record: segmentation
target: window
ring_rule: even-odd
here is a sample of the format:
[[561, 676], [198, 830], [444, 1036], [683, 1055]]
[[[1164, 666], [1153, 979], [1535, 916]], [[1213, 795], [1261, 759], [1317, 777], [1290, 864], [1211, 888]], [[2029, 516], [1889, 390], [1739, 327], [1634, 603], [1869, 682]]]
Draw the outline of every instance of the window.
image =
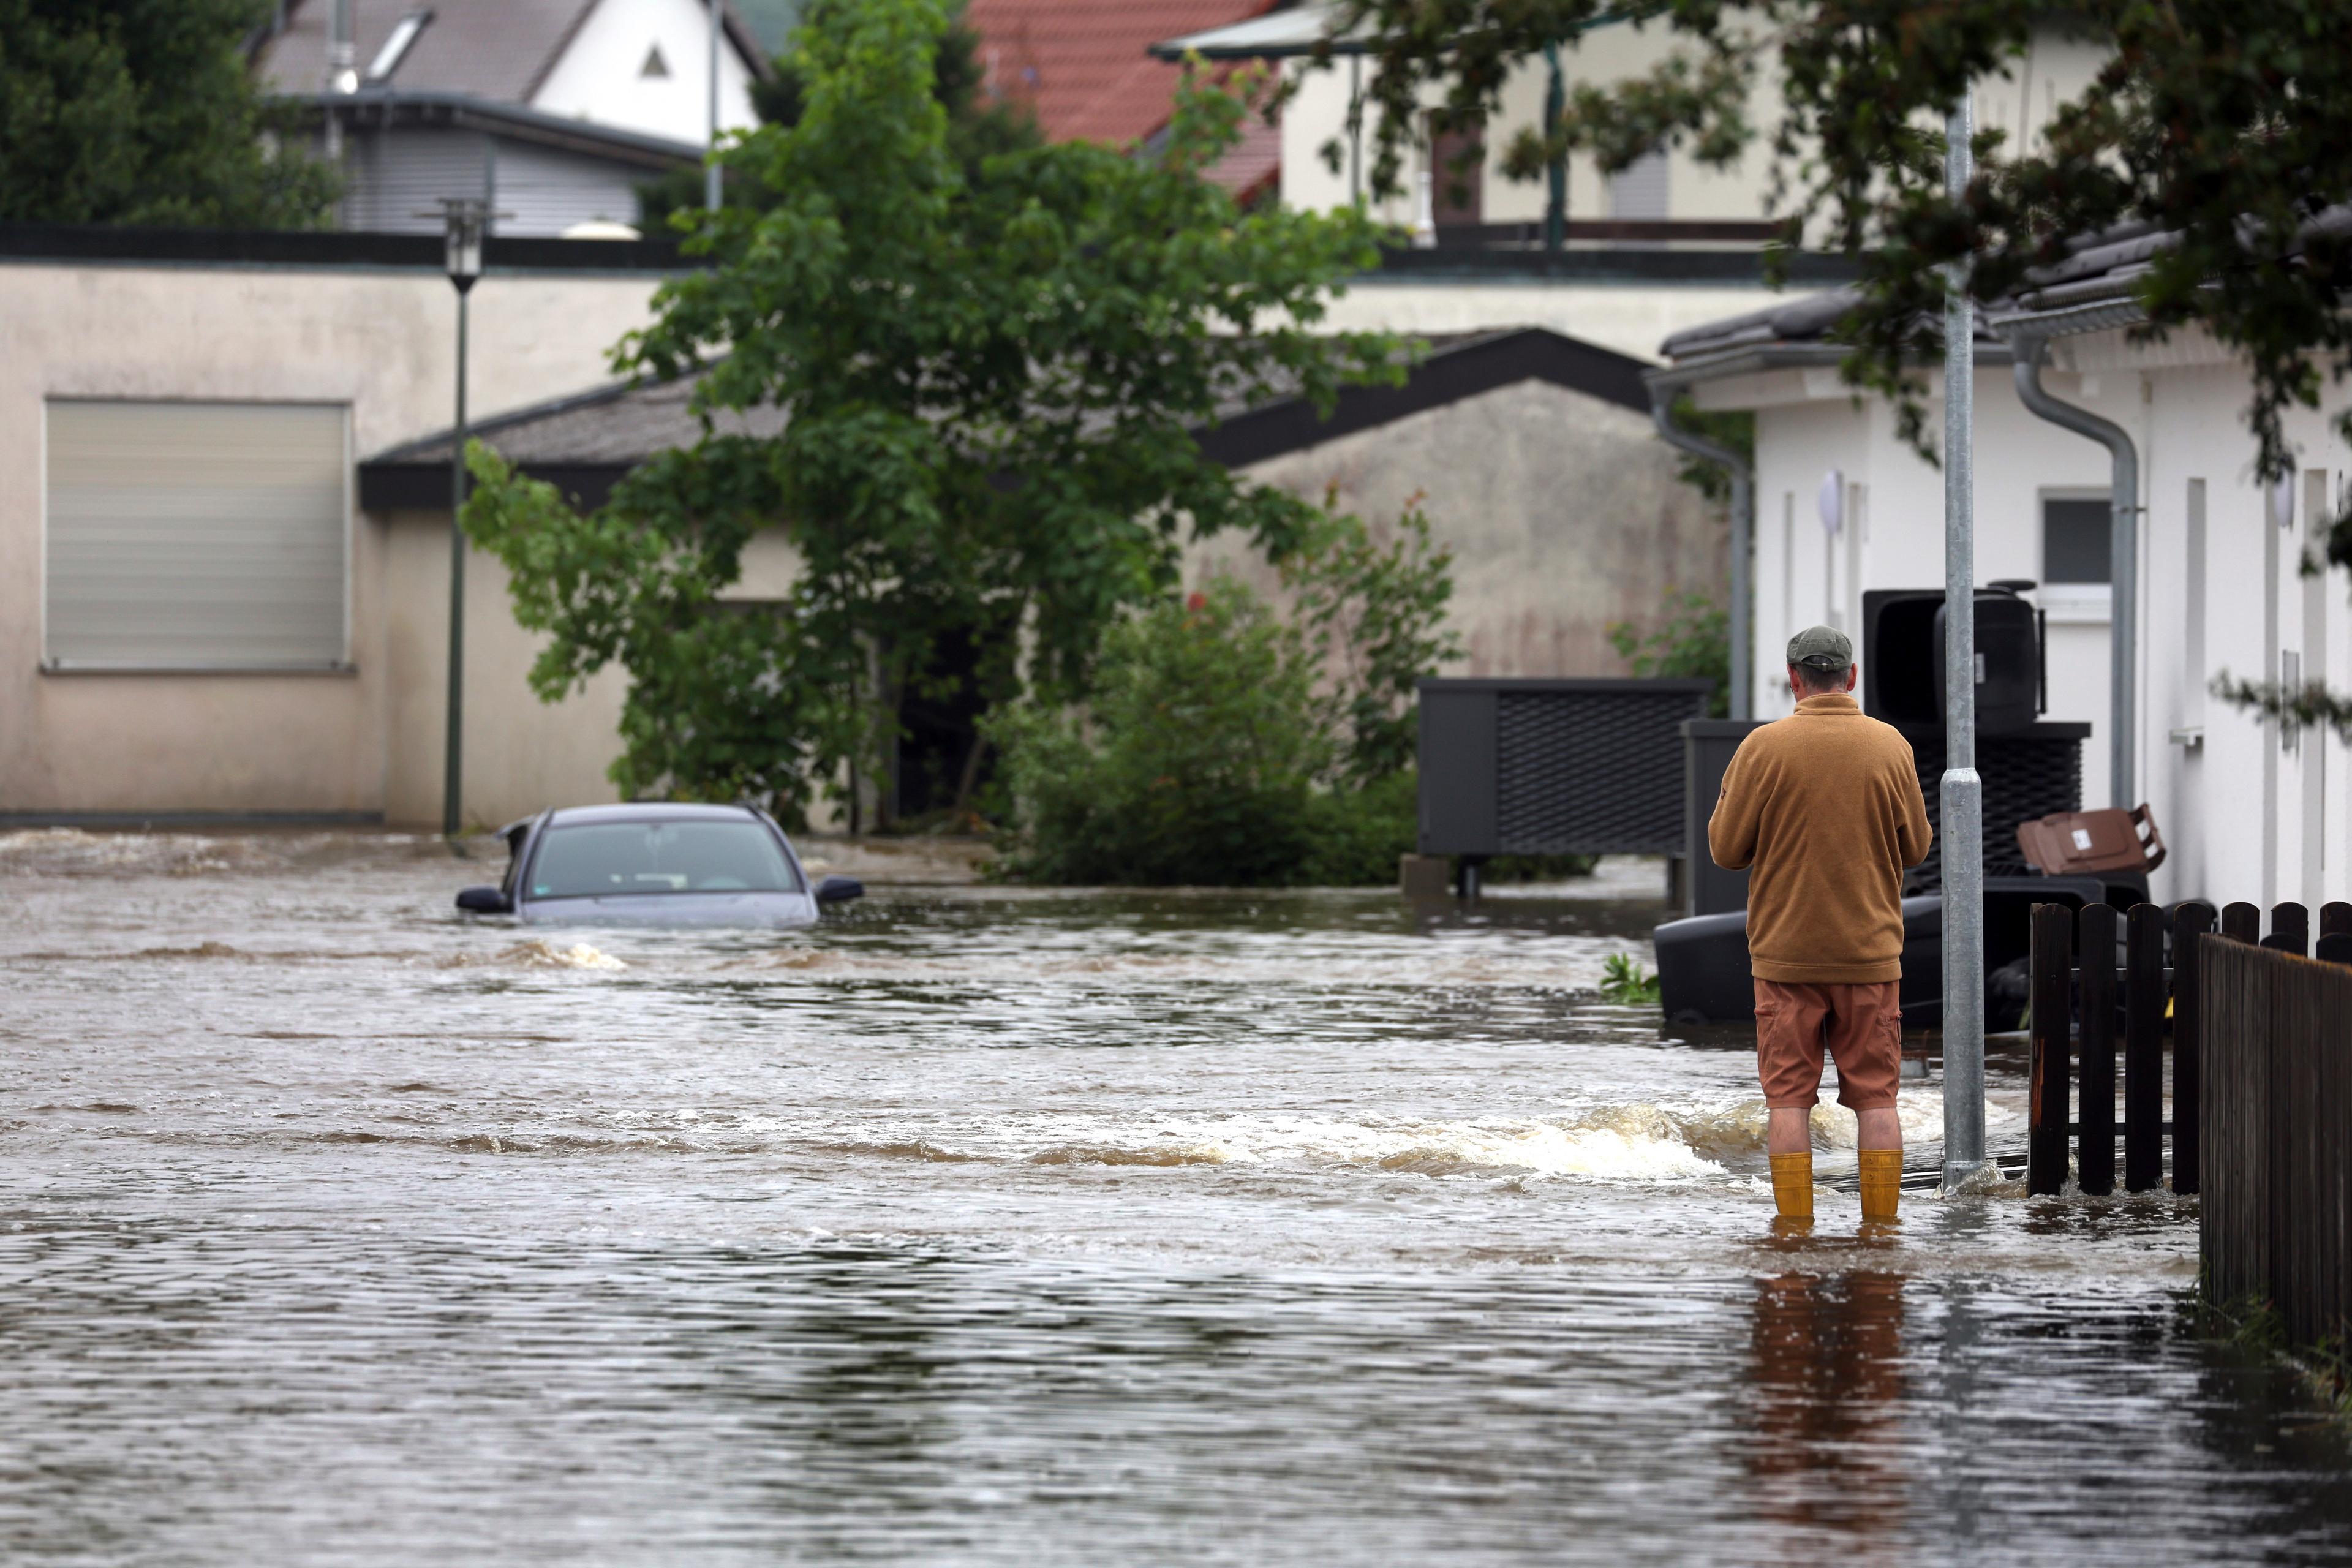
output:
[[365, 79], [372, 84], [388, 83], [424, 28], [434, 17], [431, 10], [420, 10], [406, 15], [397, 23], [368, 68]]
[[2112, 505], [2107, 496], [2093, 499], [2045, 497], [2042, 501], [2042, 583], [2052, 584], [2108, 584], [2111, 581], [2111, 554]]
[[660, 79], [670, 78], [671, 72], [659, 47], [656, 44], [650, 47], [649, 52], [641, 68], [640, 74], [641, 79]]
[[1662, 147], [1647, 153], [1619, 174], [1611, 176], [1608, 183], [1610, 216], [1624, 220], [1665, 220], [1669, 216], [1668, 155]]
[[1482, 222], [1483, 204], [1484, 152], [1481, 136], [1476, 131], [1438, 131], [1432, 127], [1429, 159], [1433, 185], [1433, 224], [1442, 227], [1475, 226]]
[[688, 821], [684, 822], [627, 822], [551, 827], [538, 849], [530, 879], [532, 899], [724, 891], [800, 891], [800, 885], [771, 833], [755, 822]]
[[345, 409], [332, 405], [53, 400], [46, 407], [44, 659], [51, 668], [318, 669], [346, 664], [348, 459]]

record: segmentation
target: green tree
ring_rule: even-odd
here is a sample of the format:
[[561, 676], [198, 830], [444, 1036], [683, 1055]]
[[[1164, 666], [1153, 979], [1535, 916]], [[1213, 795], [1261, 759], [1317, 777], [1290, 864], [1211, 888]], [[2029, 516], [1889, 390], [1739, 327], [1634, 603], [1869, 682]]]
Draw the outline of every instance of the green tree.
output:
[[[797, 812], [850, 761], [879, 771], [896, 742], [898, 696], [928, 669], [936, 639], [978, 627], [1018, 628], [986, 679], [1000, 700], [1023, 681], [1061, 697], [1084, 689], [1101, 638], [1128, 608], [1170, 591], [1182, 537], [1237, 529], [1278, 561], [1308, 538], [1314, 507], [1238, 478], [1202, 454], [1191, 431], [1233, 405], [1294, 394], [1327, 408], [1347, 382], [1397, 380], [1399, 344], [1383, 335], [1317, 333], [1331, 289], [1376, 258], [1374, 230], [1361, 216], [1240, 211], [1201, 171], [1237, 138], [1243, 102], [1234, 93], [1188, 85], [1180, 94], [1167, 148], [1153, 161], [1081, 142], [992, 154], [967, 170], [951, 148], [933, 62], [949, 18], [938, 0], [864, 0], [821, 8], [797, 43], [803, 110], [794, 124], [765, 126], [722, 153], [726, 165], [774, 200], [696, 216], [692, 245], [715, 265], [662, 286], [653, 324], [619, 346], [616, 368], [652, 380], [701, 374], [693, 396], [706, 436], [639, 468], [588, 518], [479, 451], [465, 526], [509, 565], [521, 624], [551, 634], [532, 681], [550, 700], [614, 660], [631, 675], [617, 781], [628, 793], [761, 796]], [[721, 603], [752, 532], [780, 526], [800, 562], [796, 582], [779, 604]], [[736, 433], [750, 411], [782, 418], [772, 437]]]
[[268, 15], [267, 0], [0, 0], [0, 220], [203, 226], [311, 227], [329, 221], [338, 184], [331, 169], [303, 153], [289, 115], [264, 103], [248, 71], [244, 45]]
[[[2142, 339], [2200, 326], [2246, 360], [2258, 478], [2274, 481], [2296, 467], [2281, 417], [2352, 371], [2352, 95], [2343, 90], [2352, 0], [2105, 0], [2066, 5], [2003, 0], [1644, 0], [1629, 12], [1616, 0], [1340, 0], [1333, 30], [1361, 26], [1371, 38], [1375, 184], [1393, 190], [1426, 94], [1442, 93], [1441, 122], [1481, 124], [1496, 113], [1511, 68], [1610, 18], [1668, 31], [1675, 45], [1646, 75], [1575, 89], [1558, 122], [1519, 133], [1506, 153], [1507, 172], [1528, 179], [1570, 151], [1589, 152], [1604, 171], [1619, 171], [1662, 143], [1722, 167], [1758, 149], [1770, 156], [1783, 241], [1841, 250], [1860, 264], [1860, 302], [1841, 327], [1847, 381], [1891, 398], [1907, 440], [1930, 452], [1918, 364], [1941, 359], [1940, 316], [1951, 263], [1966, 262], [1967, 289], [1980, 301], [2009, 297], [2087, 237], [2129, 224], [2158, 236], [2131, 289], [2148, 317]], [[2038, 35], [2056, 32], [2097, 41], [2108, 53], [2084, 91], [2054, 109], [2025, 149], [1988, 128], [1975, 137], [1979, 174], [1957, 197], [1943, 188], [1944, 115], [1977, 80], [2009, 72]], [[2217, 691], [2294, 722], [2329, 722], [2352, 734], [2352, 698], [2223, 679]], [[1780, 120], [1766, 146], [1750, 105], [1760, 83], [1777, 90]], [[2352, 565], [2352, 514], [2338, 514], [2328, 559]], [[2335, 420], [2339, 438], [2352, 439], [2350, 411]]]
[[[2255, 376], [2249, 415], [2266, 479], [2292, 468], [2277, 420], [2288, 405], [2314, 405], [2326, 374], [2352, 371], [2352, 319], [2340, 307], [2352, 264], [2352, 225], [2314, 217], [2352, 194], [2352, 98], [2342, 91], [2343, 40], [2352, 36], [2352, 0], [2294, 0], [2252, 8], [2230, 0], [2110, 0], [2084, 5], [1992, 1], [1654, 0], [1631, 11], [1633, 24], [1670, 31], [1675, 45], [1646, 76], [1577, 88], [1555, 127], [1524, 129], [1506, 151], [1508, 173], [1534, 180], [1553, 157], [1583, 151], [1612, 173], [1664, 144], [1722, 167], [1759, 148], [1750, 96], [1761, 81], [1777, 83], [1780, 119], [1768, 143], [1785, 241], [1843, 250], [1862, 265], [1861, 303], [1845, 325], [1848, 379], [1897, 398], [1915, 440], [1927, 439], [1914, 365], [1937, 357], [1946, 263], [1970, 260], [1969, 291], [1983, 301], [2006, 296], [2083, 237], [2130, 221], [2168, 233], [2137, 287], [2159, 332], [2197, 321], [2249, 356]], [[1393, 189], [1418, 121], [1415, 94], [1442, 86], [1444, 118], [1480, 123], [1496, 113], [1510, 69], [1627, 10], [1614, 0], [1342, 0], [1335, 26], [1360, 22], [1373, 36], [1377, 184]], [[1979, 175], [1957, 200], [1944, 192], [1942, 120], [1973, 81], [2009, 72], [2038, 34], [2055, 31], [2097, 40], [2111, 53], [2081, 97], [2056, 105], [2032, 153], [2010, 149], [2002, 131], [1979, 132]]]
[[[979, 59], [981, 37], [961, 17], [960, 5], [939, 46], [933, 66], [933, 95], [947, 114], [949, 150], [970, 176], [976, 176], [985, 157], [1039, 146], [1044, 138], [1028, 106], [1013, 100], [985, 100], [980, 93], [985, 72]], [[675, 215], [690, 215], [708, 199], [703, 170], [678, 170], [638, 185], [640, 224], [649, 230], [671, 226]], [[791, 127], [802, 118], [804, 92], [803, 68], [795, 48], [789, 47], [775, 58], [770, 78], [751, 83], [753, 108], [762, 123]], [[722, 181], [722, 199], [733, 205], [771, 205], [779, 193], [741, 178]], [[807, 21], [821, 20], [824, 5], [811, 6]]]

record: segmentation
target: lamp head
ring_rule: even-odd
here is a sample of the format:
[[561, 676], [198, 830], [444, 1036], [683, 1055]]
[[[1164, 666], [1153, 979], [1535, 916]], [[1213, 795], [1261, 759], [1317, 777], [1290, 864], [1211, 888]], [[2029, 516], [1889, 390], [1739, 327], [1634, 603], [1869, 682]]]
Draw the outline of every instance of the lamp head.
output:
[[488, 203], [478, 197], [451, 197], [441, 200], [441, 212], [445, 224], [445, 266], [451, 281], [461, 291], [467, 289], [481, 272]]

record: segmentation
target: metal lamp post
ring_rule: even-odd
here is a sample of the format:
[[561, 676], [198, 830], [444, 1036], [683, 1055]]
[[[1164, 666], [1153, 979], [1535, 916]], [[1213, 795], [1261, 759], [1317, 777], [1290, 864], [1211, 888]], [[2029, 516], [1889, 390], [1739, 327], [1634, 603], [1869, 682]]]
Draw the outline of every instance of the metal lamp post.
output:
[[478, 198], [444, 198], [446, 269], [457, 293], [455, 447], [453, 450], [449, 627], [443, 832], [453, 838], [461, 826], [462, 730], [465, 568], [467, 545], [462, 524], [462, 510], [468, 492], [466, 468], [468, 295], [481, 270], [488, 203]]
[[706, 157], [705, 195], [707, 210], [716, 213], [723, 204], [721, 172], [716, 161], [719, 127], [719, 98], [723, 0], [709, 0], [708, 139]]
[[[1962, 260], [1948, 269], [1944, 326], [1946, 416], [1944, 459], [1946, 513], [1946, 769], [1941, 777], [1943, 900], [1944, 1187], [1952, 1191], [1974, 1177], [1984, 1165], [1983, 872], [1981, 779], [1975, 766], [1975, 682], [1973, 509], [1973, 392], [1975, 325], [1968, 264]], [[1957, 201], [1973, 177], [1971, 102], [1965, 91], [1947, 120], [1946, 191]]]

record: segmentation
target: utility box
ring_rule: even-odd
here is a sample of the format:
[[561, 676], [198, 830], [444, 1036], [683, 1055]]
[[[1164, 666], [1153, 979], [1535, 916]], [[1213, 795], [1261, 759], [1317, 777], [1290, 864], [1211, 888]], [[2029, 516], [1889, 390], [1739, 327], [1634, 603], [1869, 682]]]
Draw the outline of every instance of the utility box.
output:
[[1684, 911], [1691, 917], [1745, 910], [1747, 903], [1748, 870], [1728, 870], [1716, 865], [1708, 848], [1707, 827], [1727, 770], [1743, 740], [1765, 721], [1694, 719], [1681, 723], [1685, 763], [1685, 832], [1687, 863]]
[[1636, 853], [1676, 856], [1685, 846], [1683, 721], [1703, 717], [1715, 683], [1704, 679], [1426, 679], [1419, 683], [1419, 851], [1481, 859], [1496, 855]]

